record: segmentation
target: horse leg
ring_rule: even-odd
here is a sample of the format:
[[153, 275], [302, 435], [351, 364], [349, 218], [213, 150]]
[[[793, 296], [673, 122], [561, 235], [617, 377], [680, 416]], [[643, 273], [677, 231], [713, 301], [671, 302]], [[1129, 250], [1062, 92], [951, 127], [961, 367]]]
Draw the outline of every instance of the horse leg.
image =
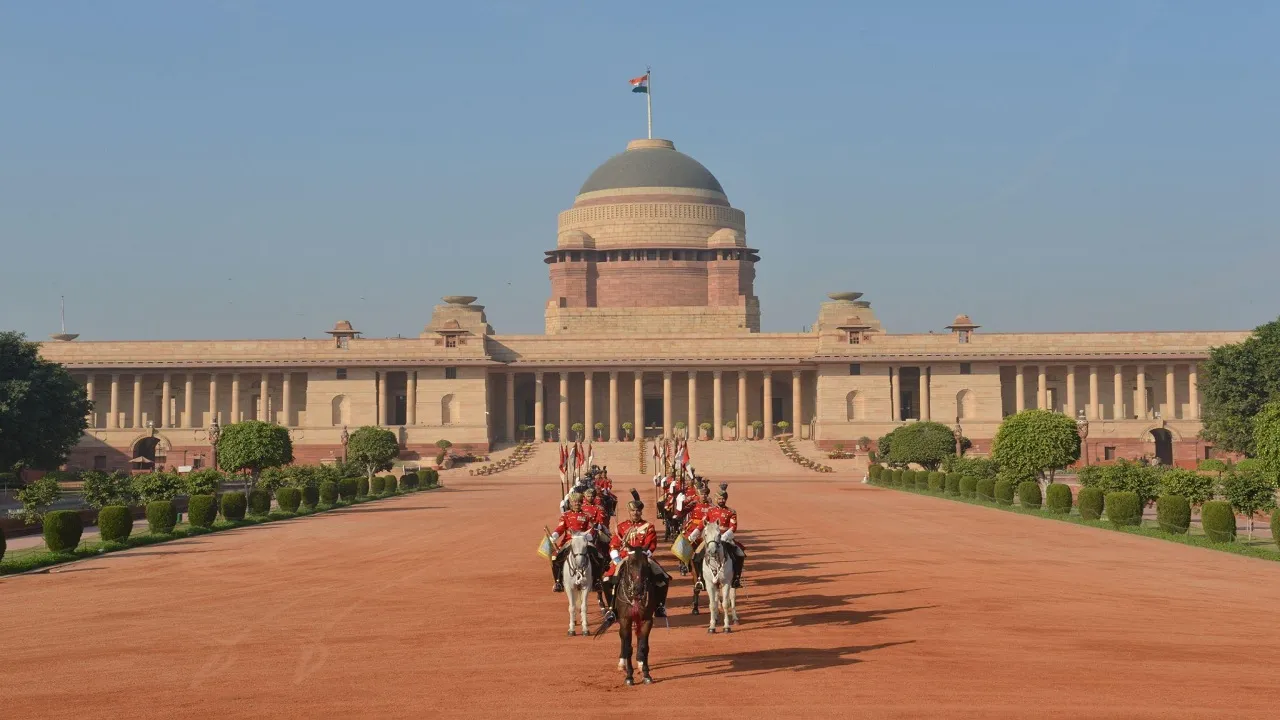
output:
[[621, 639], [621, 660], [624, 664], [625, 672], [625, 677], [624, 681], [625, 685], [630, 686], [634, 685], [633, 667], [631, 658], [632, 652], [632, 621], [628, 614], [623, 621], [619, 623], [619, 632]]
[[640, 662], [643, 683], [647, 685], [653, 682], [650, 672], [649, 659], [649, 638], [653, 623], [652, 617], [643, 621], [640, 627], [637, 658]]
[[587, 603], [589, 595], [589, 587], [585, 586], [579, 589], [579, 617], [583, 637], [588, 637], [590, 634], [588, 619]]
[[693, 597], [691, 609], [691, 615], [699, 615], [699, 593], [695, 584], [693, 591]]
[[572, 584], [566, 583], [565, 593], [568, 600], [568, 606], [569, 624], [567, 632], [568, 637], [574, 636], [575, 628], [575, 621], [574, 617], [575, 605], [575, 589]]
[[724, 584], [719, 588], [720, 596], [719, 600], [721, 608], [721, 614], [723, 617], [723, 628], [725, 633], [732, 633], [730, 620], [730, 616], [728, 599], [731, 588], [728, 584]]
[[710, 634], [715, 634], [716, 630], [717, 616], [717, 596], [718, 588], [710, 581], [707, 588], [708, 600], [708, 610], [710, 619], [707, 631]]
[[733, 624], [735, 625], [739, 624], [739, 619], [736, 610], [736, 589], [731, 587], [729, 590], [729, 610], [731, 614]]

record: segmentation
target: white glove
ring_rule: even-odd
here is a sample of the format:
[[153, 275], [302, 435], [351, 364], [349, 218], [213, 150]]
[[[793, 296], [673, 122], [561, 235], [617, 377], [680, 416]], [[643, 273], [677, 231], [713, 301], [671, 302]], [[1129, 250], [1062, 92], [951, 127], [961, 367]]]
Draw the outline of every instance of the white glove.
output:
[[725, 531], [721, 536], [722, 541], [727, 542], [732, 542], [734, 535], [734, 531], [731, 529]]
[[610, 557], [614, 563], [620, 562], [621, 558], [619, 551], [616, 549], [610, 549]]
[[695, 528], [690, 534], [689, 532], [688, 538], [691, 543], [696, 543], [698, 538], [701, 534], [701, 528]]
[[559, 534], [558, 532], [551, 534], [551, 539], [553, 543], [559, 540]]

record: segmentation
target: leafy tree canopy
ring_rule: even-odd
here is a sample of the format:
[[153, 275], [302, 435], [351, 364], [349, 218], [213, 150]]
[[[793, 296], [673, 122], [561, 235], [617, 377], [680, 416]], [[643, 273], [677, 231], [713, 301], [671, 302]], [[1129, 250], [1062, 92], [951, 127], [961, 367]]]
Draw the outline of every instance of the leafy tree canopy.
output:
[[929, 470], [936, 470], [943, 461], [955, 454], [955, 439], [950, 428], [940, 423], [927, 421], [922, 421], [902, 425], [880, 439], [878, 443], [881, 458], [894, 465], [902, 465], [916, 463]]
[[83, 389], [62, 365], [39, 358], [37, 344], [26, 341], [24, 335], [14, 332], [0, 332], [0, 471], [15, 471], [21, 468], [52, 469], [65, 463], [70, 452], [87, 426], [86, 416], [92, 407]]
[[46, 475], [16, 492], [16, 498], [21, 504], [21, 510], [10, 511], [12, 515], [19, 517], [27, 524], [34, 524], [41, 521], [48, 508], [62, 498], [62, 492], [55, 475]]
[[83, 501], [92, 508], [97, 509], [112, 505], [127, 506], [135, 504], [137, 500], [130, 477], [123, 472], [115, 471], [109, 474], [101, 471], [90, 470], [81, 473]]
[[1229, 502], [1234, 510], [1248, 517], [1250, 535], [1252, 535], [1254, 512], [1273, 510], [1276, 506], [1277, 475], [1273, 472], [1264, 470], [1237, 470], [1229, 471], [1223, 479], [1221, 486], [1224, 499]]
[[1280, 400], [1272, 400], [1264, 405], [1261, 410], [1252, 420], [1252, 432], [1255, 455], [1269, 471], [1275, 472], [1280, 471]]
[[1258, 327], [1250, 337], [1240, 343], [1213, 348], [1201, 374], [1199, 388], [1203, 396], [1201, 436], [1221, 449], [1253, 456], [1256, 450], [1252, 419], [1261, 412], [1265, 404], [1274, 397], [1280, 397], [1280, 319]]
[[391, 469], [393, 461], [399, 454], [400, 449], [397, 437], [392, 431], [372, 426], [363, 426], [350, 435], [347, 447], [348, 460], [361, 466], [366, 476], [370, 479], [378, 472]]
[[1215, 495], [1216, 479], [1193, 471], [1179, 468], [1174, 468], [1165, 471], [1160, 476], [1160, 487], [1162, 495], [1178, 495], [1183, 497], [1194, 507], [1213, 499]]
[[137, 475], [132, 478], [132, 491], [141, 503], [147, 503], [165, 500], [171, 500], [184, 493], [186, 488], [183, 479], [177, 473], [167, 472], [155, 472]]
[[207, 495], [216, 494], [220, 484], [226, 480], [224, 473], [212, 468], [203, 468], [187, 474], [183, 477], [185, 492], [189, 495]]
[[1080, 439], [1075, 420], [1065, 415], [1047, 410], [1031, 409], [1006, 417], [997, 431], [993, 442], [991, 455], [1003, 472], [1015, 477], [1026, 479], [1043, 477], [1047, 473], [1067, 467], [1080, 458]]
[[285, 427], [262, 421], [246, 421], [229, 425], [223, 428], [217, 448], [218, 466], [230, 472], [249, 470], [255, 483], [262, 469], [290, 464], [293, 459], [292, 441]]

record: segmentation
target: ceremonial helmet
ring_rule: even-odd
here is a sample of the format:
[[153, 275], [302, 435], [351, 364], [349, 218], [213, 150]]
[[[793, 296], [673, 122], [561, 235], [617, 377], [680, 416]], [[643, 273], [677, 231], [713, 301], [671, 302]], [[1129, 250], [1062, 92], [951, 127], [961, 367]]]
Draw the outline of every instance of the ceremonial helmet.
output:
[[630, 492], [633, 499], [628, 502], [628, 508], [632, 510], [643, 510], [645, 506], [638, 492], [633, 487]]
[[721, 483], [718, 490], [715, 495], [716, 500], [723, 498], [727, 500], [728, 496], [727, 487], [727, 483]]

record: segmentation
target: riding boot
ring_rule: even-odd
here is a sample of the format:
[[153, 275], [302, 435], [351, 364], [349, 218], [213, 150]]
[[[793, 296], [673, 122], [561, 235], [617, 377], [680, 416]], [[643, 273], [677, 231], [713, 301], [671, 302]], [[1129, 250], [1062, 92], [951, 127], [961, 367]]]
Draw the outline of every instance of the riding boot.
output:
[[563, 565], [566, 556], [563, 552], [556, 555], [552, 563], [552, 570], [554, 582], [553, 592], [559, 593], [564, 591], [561, 575]]
[[655, 587], [656, 606], [655, 611], [655, 617], [666, 617], [666, 611], [665, 604], [669, 588], [669, 581], [658, 584]]
[[704, 552], [697, 552], [692, 559], [692, 564], [695, 581], [695, 591], [703, 591], [705, 589], [701, 575], [701, 570], [704, 557]]
[[734, 556], [734, 573], [732, 583], [732, 587], [736, 589], [741, 589], [741, 579], [745, 558], [745, 553], [739, 549]]
[[603, 592], [605, 599], [606, 607], [604, 615], [604, 619], [605, 625], [616, 620], [616, 615], [614, 611], [615, 581], [609, 579], [603, 583]]

